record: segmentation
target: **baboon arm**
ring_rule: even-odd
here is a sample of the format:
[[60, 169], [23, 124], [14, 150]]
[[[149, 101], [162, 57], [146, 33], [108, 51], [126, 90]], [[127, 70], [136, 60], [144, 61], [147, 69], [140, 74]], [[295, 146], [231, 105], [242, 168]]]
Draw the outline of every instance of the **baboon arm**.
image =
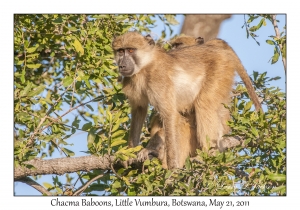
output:
[[132, 120], [131, 118], [131, 123], [129, 137], [129, 143], [128, 141], [129, 147], [134, 147], [138, 145], [140, 141], [140, 137], [141, 131], [147, 112], [147, 105], [146, 107], [140, 106], [132, 106], [131, 114]]

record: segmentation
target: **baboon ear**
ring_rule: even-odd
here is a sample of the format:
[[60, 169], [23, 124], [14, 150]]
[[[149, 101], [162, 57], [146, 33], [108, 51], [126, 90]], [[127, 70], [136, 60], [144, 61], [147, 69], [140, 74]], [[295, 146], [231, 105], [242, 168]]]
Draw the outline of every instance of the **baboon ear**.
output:
[[196, 43], [199, 44], [203, 44], [204, 42], [204, 38], [200, 37], [197, 37], [195, 40]]
[[155, 45], [155, 43], [151, 36], [149, 34], [145, 36], [146, 40], [147, 40], [149, 45]]

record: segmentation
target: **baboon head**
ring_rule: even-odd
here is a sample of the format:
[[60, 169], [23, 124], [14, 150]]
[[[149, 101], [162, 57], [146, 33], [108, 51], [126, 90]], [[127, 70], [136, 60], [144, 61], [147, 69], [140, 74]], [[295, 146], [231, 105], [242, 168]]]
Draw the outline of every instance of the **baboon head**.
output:
[[204, 43], [204, 39], [202, 37], [198, 37], [196, 38], [191, 36], [187, 36], [183, 35], [184, 36], [180, 36], [172, 40], [171, 43], [172, 49], [177, 49], [185, 47], [194, 45], [198, 45], [199, 43], [199, 45]]
[[155, 45], [154, 41], [150, 35], [143, 36], [137, 32], [128, 32], [124, 34], [115, 38], [112, 43], [112, 47], [114, 51], [115, 60], [119, 68], [121, 75], [125, 77], [129, 77], [139, 72], [141, 69], [152, 61], [151, 56], [151, 52]]

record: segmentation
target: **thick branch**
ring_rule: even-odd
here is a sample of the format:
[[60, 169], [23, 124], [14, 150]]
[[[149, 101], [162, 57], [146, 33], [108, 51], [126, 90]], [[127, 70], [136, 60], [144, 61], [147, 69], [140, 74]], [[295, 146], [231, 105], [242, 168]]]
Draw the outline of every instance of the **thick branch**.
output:
[[24, 177], [26, 178], [19, 179], [18, 181], [26, 184], [34, 188], [43, 194], [50, 196], [53, 195], [42, 186], [30, 178], [28, 177]]
[[55, 174], [60, 175], [73, 172], [80, 171], [88, 171], [96, 169], [110, 169], [110, 164], [114, 161], [114, 157], [106, 155], [102, 157], [92, 156], [88, 156], [69, 158], [57, 158], [48, 160], [38, 159], [33, 159], [24, 163], [35, 167], [30, 169], [23, 166], [19, 166], [15, 167], [14, 174], [14, 179], [18, 180], [25, 177], [29, 176], [38, 175]]
[[[24, 166], [19, 166], [15, 167], [14, 174], [14, 179], [17, 181], [21, 181], [21, 179], [28, 176], [52, 174], [62, 175], [62, 174], [75, 172], [80, 171], [90, 171], [96, 169], [101, 169], [103, 170], [112, 169], [112, 164], [115, 158], [114, 156], [105, 155], [101, 157], [91, 155], [91, 156], [76, 157], [70, 158], [71, 157], [63, 158], [58, 158], [47, 160], [39, 159], [35, 159], [25, 162], [25, 164], [33, 166], [32, 168], [28, 168]], [[241, 144], [242, 140], [237, 137], [224, 137], [224, 142], [223, 140], [221, 146], [225, 149], [234, 147]], [[124, 167], [126, 163], [120, 164], [122, 163], [118, 162], [113, 165], [113, 168], [117, 168]], [[131, 159], [129, 164], [139, 165], [138, 159]]]

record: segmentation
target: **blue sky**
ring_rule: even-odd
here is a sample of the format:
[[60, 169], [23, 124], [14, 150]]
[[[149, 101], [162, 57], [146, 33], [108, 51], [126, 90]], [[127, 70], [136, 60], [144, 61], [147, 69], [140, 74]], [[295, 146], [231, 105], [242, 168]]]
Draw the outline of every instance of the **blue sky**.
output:
[[[257, 39], [260, 43], [259, 47], [252, 38], [247, 39], [245, 29], [240, 28], [244, 23], [244, 15], [233, 15], [230, 19], [226, 20], [222, 23], [218, 37], [225, 40], [235, 51], [241, 60], [248, 73], [251, 74], [253, 70], [261, 73], [267, 71], [269, 77], [280, 76], [282, 79], [271, 83], [272, 86], [276, 86], [285, 91], [285, 77], [283, 65], [281, 59], [275, 64], [271, 65], [269, 61], [273, 53], [273, 46], [267, 44], [265, 41], [271, 35], [276, 35], [270, 22], [267, 22], [267, 26], [262, 27], [257, 33]], [[78, 132], [78, 134], [73, 136], [69, 141], [75, 145], [70, 149], [75, 152], [77, 156], [83, 156], [87, 154], [79, 152], [80, 151], [86, 150], [86, 133], [82, 132]], [[40, 195], [40, 193], [31, 187], [18, 181], [15, 185], [15, 191], [16, 195]], [[285, 24], [285, 15], [278, 15], [277, 18], [281, 21], [278, 23], [280, 32], [282, 31]], [[176, 18], [180, 23], [180, 25], [174, 27], [174, 34], [179, 34], [181, 26], [184, 17], [180, 15]], [[48, 182], [52, 183], [51, 175], [48, 175], [38, 180], [39, 183]], [[151, 32], [155, 34], [160, 34], [163, 26], [161, 24]], [[237, 76], [237, 80], [240, 81], [240, 80]], [[58, 152], [56, 157], [59, 157]]]

